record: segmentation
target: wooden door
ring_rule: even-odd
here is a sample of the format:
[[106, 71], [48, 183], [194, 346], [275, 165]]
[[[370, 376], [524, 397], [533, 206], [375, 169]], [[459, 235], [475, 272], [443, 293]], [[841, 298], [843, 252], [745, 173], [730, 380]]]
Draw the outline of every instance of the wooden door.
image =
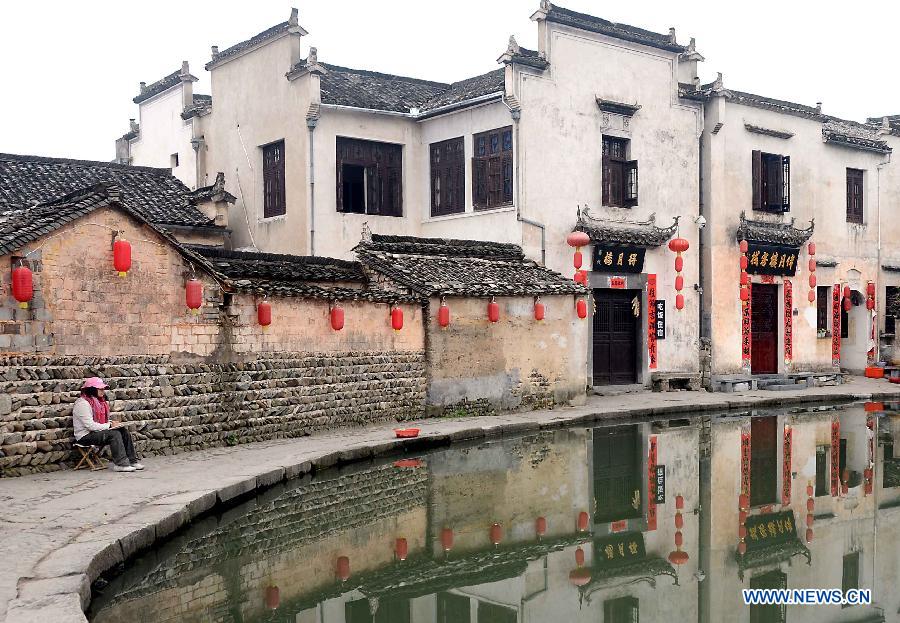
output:
[[635, 290], [594, 289], [594, 297], [596, 311], [593, 317], [593, 385], [633, 384], [637, 382], [637, 325], [639, 318], [634, 315], [633, 301], [636, 296], [640, 310], [640, 292]]
[[593, 430], [593, 464], [595, 511], [594, 516], [595, 522], [604, 522], [639, 517], [642, 511], [642, 499], [641, 491], [642, 473], [641, 452], [642, 446], [637, 426], [623, 426], [608, 428], [597, 428]]
[[753, 283], [751, 290], [752, 295], [751, 310], [751, 370], [753, 374], [774, 374], [778, 372], [778, 323], [779, 319], [778, 310], [778, 286], [770, 284], [759, 284]]
[[[786, 605], [750, 605], [750, 619], [751, 623], [784, 623], [786, 620]], [[779, 570], [773, 570], [762, 575], [756, 576], [750, 579], [749, 585], [751, 589], [787, 589], [787, 575]]]
[[753, 417], [751, 421], [751, 480], [750, 484], [751, 500], [751, 506], [757, 506], [777, 502], [777, 487], [779, 470], [777, 468], [777, 416]]

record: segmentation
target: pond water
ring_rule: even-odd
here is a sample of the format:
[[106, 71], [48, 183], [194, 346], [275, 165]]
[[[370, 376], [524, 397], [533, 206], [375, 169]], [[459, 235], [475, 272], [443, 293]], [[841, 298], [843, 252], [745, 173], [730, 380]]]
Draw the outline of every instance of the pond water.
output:
[[[120, 574], [96, 583], [90, 617], [93, 622], [489, 623], [795, 621], [897, 621], [900, 604], [900, 447], [900, 412], [881, 402], [799, 409], [688, 415], [673, 419], [609, 423], [450, 447], [425, 454], [351, 466], [280, 485], [235, 508], [199, 520], [171, 540], [130, 562]], [[742, 588], [870, 589], [871, 605], [744, 606]]]

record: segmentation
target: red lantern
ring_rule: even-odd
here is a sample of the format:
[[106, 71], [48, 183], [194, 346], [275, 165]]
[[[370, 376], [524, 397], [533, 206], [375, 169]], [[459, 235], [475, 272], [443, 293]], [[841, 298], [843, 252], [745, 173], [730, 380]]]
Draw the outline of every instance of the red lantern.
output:
[[582, 270], [580, 270], [575, 273], [574, 278], [574, 282], [587, 286], [588, 281], [587, 272]]
[[809, 255], [815, 255], [816, 253], [816, 243], [814, 242], [809, 242], [808, 245], [808, 251]]
[[681, 511], [684, 507], [684, 499], [682, 495], [677, 495], [676, 498], [676, 509]]
[[816, 287], [817, 279], [815, 274], [810, 274], [808, 278], [809, 286], [810, 288], [814, 288]]
[[814, 291], [812, 291], [812, 290], [808, 292], [808, 300], [810, 303], [814, 303], [816, 299], [816, 295]]
[[748, 515], [747, 511], [743, 510], [739, 510], [739, 523], [743, 524], [746, 522]]
[[573, 263], [575, 269], [580, 269], [583, 263], [583, 258], [582, 254], [580, 250], [576, 250], [574, 254]]
[[668, 244], [669, 249], [674, 252], [679, 253], [687, 251], [689, 248], [689, 241], [683, 238], [678, 237], [670, 240]]
[[581, 511], [578, 516], [577, 521], [577, 527], [578, 531], [583, 532], [587, 531], [589, 526], [589, 514], [585, 511]]
[[741, 493], [739, 497], [739, 509], [749, 509], [749, 495]]
[[806, 541], [807, 545], [813, 541], [813, 529], [811, 528], [807, 528], [805, 536]]
[[445, 552], [449, 552], [453, 548], [454, 540], [454, 535], [452, 529], [448, 528], [443, 528], [440, 537], [442, 548]]
[[449, 308], [446, 304], [442, 302], [439, 308], [438, 313], [438, 323], [441, 328], [445, 328], [450, 325], [450, 312]]
[[591, 582], [591, 569], [584, 567], [580, 567], [571, 571], [569, 575], [570, 583], [577, 587], [585, 586]]
[[680, 293], [676, 295], [676, 305], [675, 305], [677, 310], [682, 310], [684, 307], [684, 295]]
[[186, 306], [196, 315], [202, 304], [203, 295], [201, 282], [194, 278], [187, 280], [185, 292], [186, 300]]
[[749, 249], [749, 245], [747, 241], [745, 240], [741, 240], [739, 244], [739, 248], [741, 253], [747, 253]]
[[403, 327], [403, 313], [402, 309], [398, 307], [394, 307], [391, 311], [391, 324], [392, 328], [396, 331], [400, 331]]
[[587, 317], [587, 306], [586, 301], [582, 299], [578, 299], [576, 303], [576, 308], [577, 314], [580, 319], [583, 319]]
[[545, 517], [541, 516], [536, 519], [535, 530], [539, 538], [545, 535], [547, 530], [547, 521]]
[[682, 256], [678, 255], [675, 259], [675, 268], [676, 272], [681, 272], [683, 269], [683, 265], [684, 261]]
[[684, 284], [684, 280], [682, 275], [677, 275], [675, 281], [675, 291], [679, 291], [683, 290]]
[[14, 298], [22, 309], [27, 309], [29, 301], [33, 298], [33, 278], [32, 271], [24, 265], [20, 265], [12, 270], [12, 290]]
[[490, 529], [490, 537], [491, 541], [495, 546], [499, 545], [502, 541], [503, 535], [502, 526], [498, 523], [493, 523]]
[[343, 329], [345, 321], [344, 309], [339, 305], [334, 305], [330, 311], [330, 320], [333, 330], [338, 331]]
[[683, 528], [684, 523], [683, 514], [679, 512], [678, 511], [675, 515], [675, 527], [679, 530]]
[[747, 529], [745, 525], [743, 524], [739, 524], [739, 538], [743, 539], [746, 538], [747, 533]]
[[337, 576], [342, 582], [346, 582], [350, 577], [350, 562], [348, 556], [340, 556], [337, 560]]
[[534, 316], [535, 320], [540, 321], [544, 320], [545, 314], [545, 307], [543, 303], [538, 299], [536, 299], [534, 305]]
[[131, 266], [131, 246], [129, 242], [123, 239], [118, 239], [113, 243], [114, 267], [120, 277], [125, 277]]
[[668, 559], [671, 563], [675, 565], [679, 565], [686, 564], [689, 559], [689, 553], [679, 550], [677, 550], [669, 553]]
[[849, 285], [845, 285], [843, 289], [843, 294], [844, 298], [850, 298], [852, 294], [852, 291]]
[[740, 284], [741, 286], [745, 286], [749, 285], [750, 281], [750, 278], [748, 273], [744, 271], [741, 272], [740, 280]]
[[814, 522], [814, 516], [811, 512], [806, 515], [806, 524], [808, 527], [812, 527]]
[[845, 312], [847, 312], [851, 311], [852, 307], [852, 302], [850, 298], [846, 297], [843, 301], [843, 308]]
[[748, 301], [750, 297], [749, 293], [749, 289], [747, 287], [743, 287], [741, 288], [740, 289], [740, 300], [743, 301]]
[[396, 539], [395, 544], [395, 554], [397, 559], [401, 561], [405, 561], [408, 556], [408, 543], [406, 539], [401, 537]]
[[869, 311], [871, 311], [875, 309], [875, 303], [874, 299], [870, 298], [869, 297], [866, 301], [866, 306]]
[[743, 556], [746, 552], [746, 543], [742, 541], [738, 545], [738, 553]]
[[814, 272], [815, 272], [817, 267], [815, 259], [811, 258], [809, 260], [808, 266], [809, 272], [813, 273]]
[[745, 256], [741, 256], [740, 261], [740, 267], [742, 271], [746, 271], [749, 265], [749, 261], [747, 257]]
[[264, 300], [259, 303], [257, 308], [258, 322], [262, 327], [266, 327], [270, 325], [272, 321], [271, 305], [265, 300]]
[[585, 552], [581, 547], [577, 547], [575, 551], [575, 559], [577, 567], [583, 567], [585, 560]]
[[876, 293], [876, 288], [875, 283], [871, 281], [867, 283], [867, 296], [871, 297], [875, 297]]
[[806, 488], [806, 493], [808, 497], [813, 497], [814, 493], [814, 489], [812, 485], [808, 484]]
[[678, 548], [682, 547], [683, 543], [683, 535], [681, 531], [676, 531], [675, 534], [674, 539], [676, 547], [677, 548]]
[[488, 305], [488, 318], [491, 323], [495, 323], [499, 321], [500, 312], [499, 305], [492, 299]]
[[280, 604], [280, 592], [278, 586], [270, 586], [266, 588], [265, 598], [265, 602], [267, 609], [274, 610], [278, 608]]
[[590, 243], [590, 239], [588, 235], [584, 232], [580, 231], [574, 231], [567, 235], [567, 244], [572, 247], [578, 248], [586, 246]]

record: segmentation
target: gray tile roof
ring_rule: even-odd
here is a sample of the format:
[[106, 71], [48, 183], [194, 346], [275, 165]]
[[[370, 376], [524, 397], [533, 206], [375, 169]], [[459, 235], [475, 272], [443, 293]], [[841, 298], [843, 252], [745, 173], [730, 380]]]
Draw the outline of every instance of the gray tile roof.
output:
[[482, 241], [379, 235], [373, 233], [371, 241], [363, 241], [355, 249], [361, 262], [371, 269], [412, 290], [426, 296], [465, 296], [470, 297], [583, 294], [585, 289], [573, 281], [526, 258], [518, 245]]
[[192, 100], [192, 104], [188, 105], [181, 114], [181, 117], [186, 120], [192, 117], [208, 113], [212, 108], [212, 98], [210, 95], [194, 94]]
[[224, 60], [262, 43], [271, 40], [288, 31], [291, 27], [290, 19], [271, 27], [259, 33], [248, 39], [231, 46], [213, 55], [211, 61], [206, 64], [205, 67], [208, 71], [216, 64]]
[[113, 184], [119, 188], [123, 205], [141, 215], [149, 221], [158, 225], [213, 227], [212, 221], [190, 203], [189, 189], [172, 175], [170, 169], [131, 166], [112, 163], [8, 154], [0, 154], [0, 211], [54, 201], [60, 197], [101, 182]]
[[459, 103], [496, 93], [503, 94], [505, 90], [505, 70], [501, 68], [472, 78], [453, 83], [442, 93], [434, 97], [420, 107], [423, 111], [427, 111]]
[[364, 70], [354, 69], [328, 64], [320, 63], [328, 72], [321, 77], [321, 98], [323, 103], [360, 108], [408, 113], [410, 108], [420, 108], [429, 101], [450, 89], [451, 85], [443, 83]]
[[538, 51], [529, 49], [519, 46], [517, 53], [511, 55], [511, 61], [520, 64], [525, 65], [539, 69], [546, 69], [550, 64]]
[[[142, 88], [140, 93], [133, 98], [133, 102], [138, 104], [151, 98], [179, 84], [182, 80], [181, 70], [177, 70], [155, 82]], [[189, 78], [195, 81], [198, 79], [192, 75], [188, 75]]]
[[[761, 108], [792, 115], [813, 119], [823, 120], [825, 117], [818, 108], [792, 102], [767, 97], [731, 89], [727, 89], [728, 95], [726, 96], [731, 102], [754, 107]], [[703, 85], [702, 90], [712, 85]]]
[[822, 127], [823, 137], [826, 142], [862, 150], [880, 153], [889, 153], [893, 150], [878, 133], [878, 127], [834, 118], [830, 118]]
[[800, 246], [809, 240], [814, 231], [814, 219], [810, 221], [809, 227], [804, 229], [794, 227], [795, 219], [793, 218], [786, 222], [777, 222], [748, 219], [743, 211], [740, 216], [740, 224], [736, 232], [736, 241], [745, 240], [773, 244], [781, 244], [796, 247]]
[[646, 221], [614, 221], [591, 217], [585, 209], [579, 212], [575, 230], [586, 232], [593, 242], [650, 247], [658, 247], [665, 243], [676, 233], [679, 217], [675, 218], [673, 223], [668, 227], [662, 228], [657, 226], [655, 220], [655, 213]]
[[624, 24], [615, 23], [595, 16], [577, 12], [551, 4], [546, 19], [551, 22], [613, 37], [673, 52], [684, 52], [688, 47], [676, 43], [669, 34], [663, 34]]

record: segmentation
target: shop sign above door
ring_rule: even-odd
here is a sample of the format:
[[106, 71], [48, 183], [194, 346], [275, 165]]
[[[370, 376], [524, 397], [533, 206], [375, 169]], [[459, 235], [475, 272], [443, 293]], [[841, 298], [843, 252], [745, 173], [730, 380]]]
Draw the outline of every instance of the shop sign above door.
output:
[[787, 246], [748, 242], [748, 249], [747, 253], [748, 265], [747, 272], [751, 274], [765, 275], [794, 276], [796, 271], [799, 249]]
[[638, 274], [642, 272], [646, 249], [641, 247], [617, 245], [610, 245], [599, 243], [594, 245], [593, 262], [593, 270], [598, 272], [627, 273]]

